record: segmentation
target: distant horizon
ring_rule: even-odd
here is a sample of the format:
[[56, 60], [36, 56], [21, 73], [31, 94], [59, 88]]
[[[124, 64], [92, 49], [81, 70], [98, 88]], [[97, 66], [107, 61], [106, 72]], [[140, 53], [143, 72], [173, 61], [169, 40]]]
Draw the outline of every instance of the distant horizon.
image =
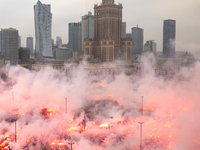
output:
[[[123, 22], [126, 22], [126, 33], [131, 33], [131, 28], [138, 26], [144, 30], [144, 44], [149, 40], [154, 40], [157, 44], [157, 51], [162, 51], [163, 35], [163, 21], [169, 19], [176, 20], [176, 51], [195, 51], [200, 50], [200, 21], [199, 17], [200, 11], [199, 7], [200, 3], [198, 0], [193, 0], [189, 1], [185, 0], [163, 0], [165, 1], [152, 0], [151, 2], [147, 2], [143, 0], [122, 0], [115, 0], [115, 4], [122, 3], [123, 7]], [[39, 0], [44, 4], [51, 4], [51, 13], [53, 14], [52, 29], [52, 39], [54, 39], [54, 44], [57, 36], [61, 37], [64, 45], [68, 43], [68, 24], [74, 22], [80, 22], [82, 17], [90, 11], [94, 16], [94, 9], [93, 11], [94, 4], [100, 4], [103, 0], [85, 0], [81, 1], [77, 0], [71, 1], [60, 0], [59, 3], [52, 0]], [[34, 38], [34, 48], [35, 46], [35, 38], [34, 15], [34, 11], [33, 7], [37, 2], [37, 0], [28, 1], [26, 0], [20, 0], [16, 1], [10, 0], [0, 0], [0, 15], [3, 21], [0, 25], [0, 28], [4, 29], [12, 27], [18, 30], [21, 37], [21, 46], [26, 47], [26, 38], [30, 36]]]

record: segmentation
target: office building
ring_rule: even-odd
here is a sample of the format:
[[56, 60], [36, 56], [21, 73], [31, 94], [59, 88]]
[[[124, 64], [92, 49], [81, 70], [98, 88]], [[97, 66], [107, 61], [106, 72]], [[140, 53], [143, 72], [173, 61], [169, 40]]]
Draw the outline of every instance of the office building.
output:
[[42, 60], [46, 58], [51, 58], [53, 57], [52, 44], [51, 32], [52, 24], [52, 19], [51, 6], [48, 4], [42, 4], [39, 0], [35, 6], [34, 5], [34, 10], [35, 28], [35, 34], [36, 42], [35, 46], [36, 60]]
[[69, 31], [69, 39], [68, 37], [69, 41], [69, 49], [73, 52], [81, 52], [82, 46], [82, 31], [81, 22], [77, 23], [69, 23], [69, 29], [68, 27]]
[[144, 46], [144, 52], [156, 52], [157, 50], [157, 44], [153, 41], [155, 40], [150, 40], [146, 42]]
[[167, 57], [172, 58], [176, 57], [175, 56], [175, 45], [176, 29], [176, 21], [174, 20], [164, 20], [163, 31], [163, 56], [169, 58]]
[[62, 47], [62, 38], [60, 37], [56, 37], [56, 44], [58, 47]]
[[1, 29], [0, 34], [0, 51], [1, 55], [4, 59], [6, 61], [10, 64], [12, 64], [12, 62], [17, 61], [19, 60], [19, 56], [18, 43], [19, 36], [18, 35], [18, 30], [17, 30], [13, 28], [8, 28], [10, 29]]
[[126, 38], [126, 22], [122, 22], [122, 38]]
[[[106, 62], [113, 61], [117, 59], [120, 59], [122, 55], [121, 56], [122, 51], [126, 53], [125, 55], [130, 55], [131, 57], [131, 51], [130, 54], [128, 49], [132, 46], [132, 42], [129, 38], [125, 39], [122, 40], [122, 4], [118, 3], [120, 4], [116, 5], [114, 0], [102, 0], [102, 4], [94, 6], [94, 39], [85, 39], [84, 44], [84, 51], [85, 57], [96, 59], [102, 62]], [[123, 51], [121, 46], [123, 40]], [[130, 57], [122, 57], [122, 59], [125, 59]], [[130, 44], [126, 46], [125, 45], [125, 44]]]
[[83, 16], [82, 19], [82, 50], [84, 50], [84, 40], [88, 38], [89, 38], [93, 39], [94, 37], [94, 14], [93, 16], [91, 12], [88, 12], [88, 14]]
[[30, 54], [33, 54], [33, 37], [27, 37], [26, 43], [26, 47], [30, 49]]
[[71, 51], [68, 49], [64, 47], [58, 47], [60, 48], [56, 48], [55, 51], [55, 56], [56, 60], [66, 60], [72, 58], [72, 51]]
[[132, 47], [132, 51], [133, 55], [137, 55], [137, 54], [141, 55], [143, 51], [143, 29], [138, 27], [137, 25], [137, 27], [133, 27], [132, 30], [132, 43], [133, 43]]
[[20, 47], [19, 50], [19, 58], [21, 62], [21, 64], [29, 63], [30, 61], [30, 49], [26, 47]]

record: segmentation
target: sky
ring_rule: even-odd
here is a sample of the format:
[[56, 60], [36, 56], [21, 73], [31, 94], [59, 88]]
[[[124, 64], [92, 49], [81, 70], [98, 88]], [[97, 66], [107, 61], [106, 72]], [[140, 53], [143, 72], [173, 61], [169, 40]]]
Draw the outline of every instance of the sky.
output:
[[[200, 0], [115, 0], [115, 4], [122, 3], [123, 7], [123, 22], [126, 22], [127, 26], [127, 33], [131, 33], [131, 28], [139, 25], [139, 27], [144, 29], [144, 43], [149, 40], [154, 40], [157, 44], [157, 51], [162, 51], [163, 31], [163, 21], [169, 19], [176, 20], [176, 51], [193, 51], [200, 50], [200, 20], [199, 16], [200, 12]], [[73, 22], [77, 22], [81, 21], [81, 16], [82, 16], [88, 13], [88, 11], [94, 12], [93, 8], [96, 3], [100, 4], [103, 0], [41, 0], [42, 3], [47, 4], [51, 4], [51, 11], [53, 15], [52, 24], [52, 37], [55, 41], [57, 36], [62, 37], [63, 43], [68, 43], [68, 23]], [[22, 46], [26, 46], [26, 36], [35, 36], [34, 21], [34, 12], [33, 7], [37, 2], [37, 0], [0, 0], [0, 28], [7, 28], [12, 27], [17, 29], [22, 39], [21, 40]]]

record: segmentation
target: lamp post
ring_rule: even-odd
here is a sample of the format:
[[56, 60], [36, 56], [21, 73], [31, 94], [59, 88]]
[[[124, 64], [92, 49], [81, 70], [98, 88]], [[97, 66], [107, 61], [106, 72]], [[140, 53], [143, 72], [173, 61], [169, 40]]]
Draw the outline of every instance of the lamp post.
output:
[[84, 112], [84, 117], [83, 121], [84, 129], [86, 128], [86, 122], [85, 111]]
[[144, 122], [139, 122], [140, 126], [140, 150], [142, 150], [143, 149], [142, 144], [142, 126]]
[[142, 103], [141, 108], [142, 110], [141, 113], [143, 117], [143, 97], [145, 96], [141, 96], [142, 100]]
[[[143, 149], [142, 144], [142, 126], [144, 122], [140, 121], [142, 122], [139, 122], [140, 126], [140, 150], [142, 150]], [[142, 100], [141, 110], [142, 108], [141, 113], [141, 119], [143, 116], [143, 100], [144, 96], [141, 96]]]
[[16, 131], [17, 133], [16, 128], [16, 118], [15, 120], [15, 142], [17, 142], [17, 134]]
[[69, 142], [67, 143], [71, 145], [71, 150], [72, 150], [72, 145], [76, 143], [74, 142]]

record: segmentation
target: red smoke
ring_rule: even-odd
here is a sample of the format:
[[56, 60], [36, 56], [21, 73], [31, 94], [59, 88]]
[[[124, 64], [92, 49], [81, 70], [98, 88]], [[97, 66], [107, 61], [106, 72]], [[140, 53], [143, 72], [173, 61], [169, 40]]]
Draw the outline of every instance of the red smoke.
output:
[[[149, 65], [139, 77], [135, 75], [127, 76], [122, 73], [116, 76], [115, 79], [107, 78], [90, 78], [82, 65], [72, 71], [70, 80], [68, 75], [63, 73], [60, 79], [60, 72], [49, 67], [37, 72], [31, 72], [25, 69], [18, 67], [11, 67], [7, 68], [8, 80], [2, 82], [0, 86], [0, 149], [6, 149], [9, 145], [12, 150], [31, 149], [41, 149], [45, 147], [48, 149], [70, 149], [71, 145], [68, 142], [74, 142], [73, 149], [78, 150], [112, 150], [110, 149], [120, 150], [124, 149], [131, 150], [140, 150], [140, 131], [141, 127], [140, 122], [143, 122], [142, 127], [142, 142], [143, 150], [200, 150], [200, 120], [199, 116], [200, 110], [200, 96], [199, 92], [200, 86], [199, 77], [200, 67], [200, 63], [196, 63], [195, 65], [189, 68], [182, 68], [178, 75], [168, 80], [163, 77], [157, 77], [150, 69]], [[15, 142], [15, 119], [16, 121], [16, 130], [17, 142]], [[140, 96], [144, 96], [142, 108], [141, 104], [142, 100]]]

